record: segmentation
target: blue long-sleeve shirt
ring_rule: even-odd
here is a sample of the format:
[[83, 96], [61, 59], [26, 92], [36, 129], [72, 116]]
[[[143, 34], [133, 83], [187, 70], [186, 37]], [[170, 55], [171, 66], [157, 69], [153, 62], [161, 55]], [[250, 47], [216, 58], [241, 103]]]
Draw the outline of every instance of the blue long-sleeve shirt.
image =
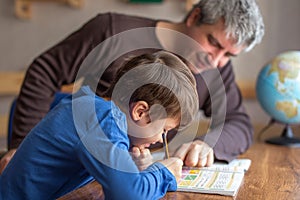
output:
[[32, 200], [37, 199], [55, 199], [95, 179], [102, 185], [106, 199], [158, 199], [164, 196], [167, 191], [173, 191], [177, 189], [175, 177], [171, 174], [169, 170], [159, 163], [155, 163], [145, 170], [140, 172], [131, 157], [128, 151], [129, 147], [129, 139], [127, 133], [126, 117], [113, 102], [105, 100], [97, 96], [96, 97], [89, 87], [82, 87], [80, 91], [73, 96], [69, 96], [64, 99], [50, 112], [46, 116], [30, 133], [24, 140], [11, 161], [0, 177], [0, 199], [28, 199]]

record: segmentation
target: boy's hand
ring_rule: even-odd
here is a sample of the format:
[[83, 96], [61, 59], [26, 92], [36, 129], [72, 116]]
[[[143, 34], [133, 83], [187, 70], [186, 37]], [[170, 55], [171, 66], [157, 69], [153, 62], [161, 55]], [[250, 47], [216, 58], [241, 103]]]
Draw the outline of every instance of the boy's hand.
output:
[[213, 150], [209, 145], [204, 142], [200, 140], [195, 140], [195, 141], [183, 144], [177, 149], [173, 155], [174, 156], [179, 158], [185, 162], [183, 163], [187, 166], [195, 166], [199, 167], [210, 166], [213, 164], [214, 160], [214, 155]]
[[132, 157], [139, 170], [141, 171], [145, 169], [153, 163], [153, 158], [151, 154], [149, 149], [140, 149], [137, 147], [133, 147], [132, 150]]
[[161, 163], [166, 167], [167, 167], [170, 172], [175, 176], [177, 182], [178, 182], [182, 175], [182, 171], [183, 161], [180, 159], [175, 157], [171, 157], [171, 158], [164, 160], [158, 161]]

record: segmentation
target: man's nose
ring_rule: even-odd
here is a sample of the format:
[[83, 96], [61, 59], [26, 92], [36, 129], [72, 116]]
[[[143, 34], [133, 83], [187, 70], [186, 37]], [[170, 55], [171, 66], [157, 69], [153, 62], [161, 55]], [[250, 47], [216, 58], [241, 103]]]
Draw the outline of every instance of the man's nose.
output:
[[222, 56], [221, 52], [217, 51], [219, 52], [215, 52], [211, 54], [211, 62], [214, 68], [215, 67], [219, 67], [220, 61], [222, 57]]
[[225, 57], [223, 52], [221, 51], [217, 51], [219, 52], [214, 52], [216, 53], [212, 54], [211, 58], [211, 62], [214, 67], [222, 67], [228, 62], [229, 58]]

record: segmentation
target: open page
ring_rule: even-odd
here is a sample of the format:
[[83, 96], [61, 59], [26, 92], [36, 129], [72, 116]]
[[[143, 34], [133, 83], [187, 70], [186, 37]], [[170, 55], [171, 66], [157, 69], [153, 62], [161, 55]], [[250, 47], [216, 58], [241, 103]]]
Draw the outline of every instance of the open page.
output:
[[210, 167], [196, 168], [187, 167], [183, 167], [182, 175], [181, 179], [178, 183], [178, 191], [195, 192], [204, 193], [208, 193], [226, 195], [235, 196], [237, 193], [239, 188], [242, 183], [245, 171], [247, 170], [251, 164], [251, 160], [247, 159], [237, 159], [228, 164], [223, 164], [217, 163]]

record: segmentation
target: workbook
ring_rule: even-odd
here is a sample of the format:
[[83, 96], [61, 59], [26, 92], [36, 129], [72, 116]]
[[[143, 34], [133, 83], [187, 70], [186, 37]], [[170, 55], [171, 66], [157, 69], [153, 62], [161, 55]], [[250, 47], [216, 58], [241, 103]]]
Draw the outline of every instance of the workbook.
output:
[[192, 192], [204, 193], [225, 195], [232, 196], [236, 195], [242, 183], [245, 172], [248, 170], [251, 164], [251, 160], [247, 159], [236, 159], [231, 162], [227, 164], [216, 163], [209, 167], [196, 168], [194, 167], [183, 167], [182, 173], [182, 177], [178, 183], [178, 187], [177, 191]]

